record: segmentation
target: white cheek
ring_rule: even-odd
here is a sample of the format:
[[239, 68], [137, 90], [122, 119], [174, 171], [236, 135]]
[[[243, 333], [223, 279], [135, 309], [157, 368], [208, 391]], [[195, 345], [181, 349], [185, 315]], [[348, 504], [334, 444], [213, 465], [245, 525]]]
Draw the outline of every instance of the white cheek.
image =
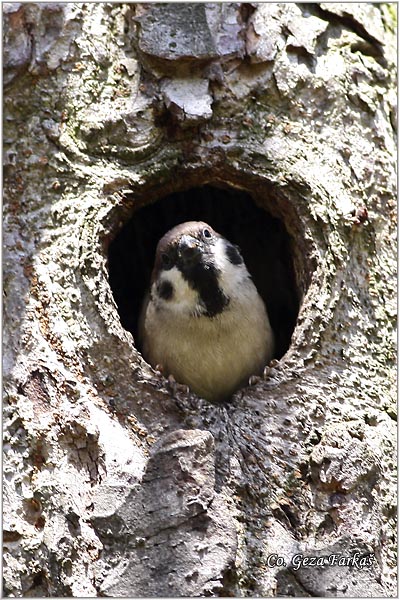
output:
[[236, 296], [240, 287], [249, 282], [249, 275], [246, 267], [244, 263], [237, 265], [232, 264], [226, 255], [225, 242], [223, 239], [218, 239], [214, 247], [214, 258], [216, 266], [220, 269], [220, 284], [226, 295], [231, 296]]
[[169, 300], [164, 300], [157, 295], [156, 289], [157, 283], [153, 284], [153, 297], [156, 301], [157, 305], [174, 312], [192, 313], [198, 307], [199, 303], [198, 293], [189, 286], [187, 282], [183, 277], [181, 272], [175, 266], [169, 270], [161, 273], [158, 283], [167, 282], [171, 284], [173, 288], [173, 297]]

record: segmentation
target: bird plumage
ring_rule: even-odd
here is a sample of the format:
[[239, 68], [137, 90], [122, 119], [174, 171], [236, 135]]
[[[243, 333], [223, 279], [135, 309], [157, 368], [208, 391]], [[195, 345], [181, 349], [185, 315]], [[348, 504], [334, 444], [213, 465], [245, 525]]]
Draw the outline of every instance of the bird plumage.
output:
[[225, 399], [246, 382], [251, 375], [260, 373], [273, 354], [274, 339], [265, 306], [247, 270], [238, 248], [229, 242], [205, 223], [191, 221], [176, 226], [161, 239], [157, 247], [150, 288], [143, 304], [139, 325], [139, 334], [144, 357], [152, 366], [161, 365], [166, 374], [172, 374], [176, 381], [188, 385], [191, 390], [200, 396], [212, 401]]

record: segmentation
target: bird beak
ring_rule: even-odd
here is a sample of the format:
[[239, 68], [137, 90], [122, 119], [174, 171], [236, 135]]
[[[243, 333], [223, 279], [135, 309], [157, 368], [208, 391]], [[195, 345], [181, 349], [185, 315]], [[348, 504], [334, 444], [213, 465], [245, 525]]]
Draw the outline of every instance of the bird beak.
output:
[[186, 262], [191, 262], [197, 259], [201, 256], [202, 252], [202, 248], [200, 242], [195, 238], [189, 235], [183, 235], [180, 240], [178, 244], [178, 254], [179, 258]]

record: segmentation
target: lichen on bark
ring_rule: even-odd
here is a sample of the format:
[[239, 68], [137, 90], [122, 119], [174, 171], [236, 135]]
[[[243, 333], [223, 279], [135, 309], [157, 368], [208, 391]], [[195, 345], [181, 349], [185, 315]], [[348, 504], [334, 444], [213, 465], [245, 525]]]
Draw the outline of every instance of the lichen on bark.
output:
[[[12, 596], [265, 596], [280, 595], [395, 596], [395, 457], [396, 181], [395, 170], [396, 82], [395, 25], [390, 5], [332, 3], [128, 4], [4, 3], [4, 107], [4, 416], [4, 562], [5, 594]], [[144, 362], [130, 333], [122, 328], [108, 277], [108, 245], [136, 210], [173, 192], [207, 184], [248, 191], [260, 207], [282, 220], [293, 241], [293, 257], [301, 307], [288, 352], [224, 406], [211, 404], [171, 384]], [[373, 557], [370, 568], [293, 568], [292, 557], [336, 555]], [[270, 565], [274, 553], [285, 563]]]

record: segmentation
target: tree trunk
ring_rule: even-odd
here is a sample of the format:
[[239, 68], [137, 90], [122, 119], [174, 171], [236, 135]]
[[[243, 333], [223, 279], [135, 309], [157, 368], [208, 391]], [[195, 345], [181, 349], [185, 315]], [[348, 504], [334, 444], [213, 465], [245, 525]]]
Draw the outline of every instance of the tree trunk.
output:
[[[204, 4], [4, 3], [4, 161], [4, 355], [5, 423], [4, 496], [5, 594], [12, 596], [396, 596], [395, 373], [396, 263], [395, 88], [395, 4], [287, 3]], [[136, 221], [136, 253], [130, 262], [150, 268], [153, 257], [144, 242], [160, 228], [186, 217], [192, 188], [226, 198], [220, 223], [245, 223], [229, 208], [237, 196], [279, 225], [289, 241], [295, 314], [282, 300], [282, 314], [275, 319], [276, 333], [289, 326], [281, 351], [263, 374], [225, 403], [213, 405], [165, 378], [143, 360], [123, 315], [138, 316], [112, 283], [111, 264], [121, 265], [120, 281], [132, 282], [132, 307], [140, 302], [146, 275], [135, 277], [119, 260], [130, 252], [109, 253], [126, 226], [149, 209], [149, 221]], [[280, 274], [278, 243], [271, 242], [271, 272]], [[275, 299], [283, 298], [289, 275]]]

